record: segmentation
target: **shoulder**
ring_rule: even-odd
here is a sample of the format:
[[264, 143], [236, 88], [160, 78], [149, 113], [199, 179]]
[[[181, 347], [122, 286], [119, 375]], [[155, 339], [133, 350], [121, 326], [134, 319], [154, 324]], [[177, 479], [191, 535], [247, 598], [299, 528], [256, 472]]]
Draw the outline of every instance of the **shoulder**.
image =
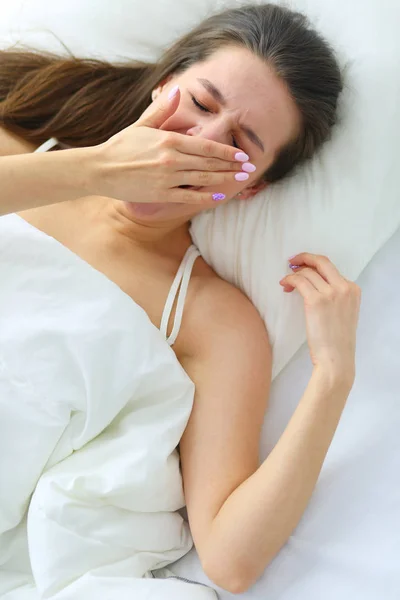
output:
[[258, 345], [264, 356], [270, 352], [270, 344], [268, 334], [264, 323], [257, 309], [243, 292], [233, 285], [219, 277], [201, 258], [193, 280], [193, 284], [183, 324], [183, 353], [189, 358], [199, 358], [205, 353], [209, 354], [212, 348], [218, 349], [235, 347], [237, 352], [255, 351]]
[[36, 145], [29, 142], [9, 131], [4, 127], [0, 126], [0, 156], [10, 156], [14, 154], [25, 154], [29, 152], [33, 152], [36, 148]]
[[0, 157], [4, 156], [27, 153], [32, 152], [36, 149], [36, 145], [32, 143], [27, 141], [20, 137], [12, 133], [5, 128], [0, 125]]

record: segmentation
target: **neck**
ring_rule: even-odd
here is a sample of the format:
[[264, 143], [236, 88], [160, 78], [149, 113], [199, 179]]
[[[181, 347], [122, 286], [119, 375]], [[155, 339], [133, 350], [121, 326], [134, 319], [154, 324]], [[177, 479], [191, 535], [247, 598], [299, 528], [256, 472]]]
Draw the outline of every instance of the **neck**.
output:
[[[107, 223], [117, 234], [126, 238], [136, 245], [143, 247], [149, 250], [155, 250], [160, 251], [173, 250], [179, 247], [185, 248], [192, 243], [189, 231], [190, 221], [181, 219], [159, 222], [141, 221], [130, 211], [128, 206], [123, 202], [113, 199], [107, 199], [105, 197], [103, 202], [96, 199], [96, 214], [102, 221]], [[94, 210], [94, 205], [92, 202], [90, 209]]]

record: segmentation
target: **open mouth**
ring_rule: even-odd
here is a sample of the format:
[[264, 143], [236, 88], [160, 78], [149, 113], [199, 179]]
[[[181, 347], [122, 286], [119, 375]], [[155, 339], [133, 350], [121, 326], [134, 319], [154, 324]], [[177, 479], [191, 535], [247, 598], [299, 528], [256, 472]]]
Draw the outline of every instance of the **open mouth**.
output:
[[179, 188], [186, 189], [197, 190], [201, 188], [199, 187], [188, 185], [182, 185], [180, 186], [179, 187]]

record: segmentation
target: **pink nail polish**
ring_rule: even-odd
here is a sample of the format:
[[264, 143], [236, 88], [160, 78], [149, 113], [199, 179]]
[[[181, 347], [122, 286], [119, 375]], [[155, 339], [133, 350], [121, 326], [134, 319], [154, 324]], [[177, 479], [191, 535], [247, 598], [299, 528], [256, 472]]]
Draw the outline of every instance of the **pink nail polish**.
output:
[[246, 172], [251, 173], [255, 171], [256, 171], [256, 166], [251, 163], [247, 162], [243, 164], [242, 165], [242, 170]]
[[245, 153], [243, 152], [237, 152], [235, 155], [235, 159], [242, 162], [245, 162], [249, 160], [249, 156]]
[[214, 201], [220, 201], [224, 200], [226, 196], [224, 194], [220, 193], [216, 193], [212, 195]]
[[179, 90], [179, 86], [178, 85], [174, 87], [170, 90], [170, 91], [168, 95], [168, 99], [170, 100], [176, 95]]
[[249, 178], [249, 174], [244, 172], [240, 172], [242, 173], [238, 173], [235, 175], [235, 179], [238, 181], [244, 181], [248, 179]]
[[289, 257], [288, 261], [289, 259], [289, 261], [295, 258], [297, 255], [292, 255], [294, 256]]

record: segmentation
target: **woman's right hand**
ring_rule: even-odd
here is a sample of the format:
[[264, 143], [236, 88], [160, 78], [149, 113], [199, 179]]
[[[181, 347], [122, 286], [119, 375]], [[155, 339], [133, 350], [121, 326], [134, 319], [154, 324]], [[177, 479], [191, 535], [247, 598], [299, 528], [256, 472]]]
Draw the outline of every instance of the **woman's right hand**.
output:
[[321, 369], [336, 380], [353, 386], [355, 374], [356, 331], [358, 322], [361, 298], [361, 290], [358, 285], [344, 278], [333, 264], [327, 257], [308, 253], [301, 253], [289, 259], [293, 273], [284, 277], [280, 282], [286, 292], [290, 292], [296, 289], [303, 296], [305, 311], [308, 343], [313, 366]]
[[[242, 167], [249, 157], [236, 148], [199, 137], [180, 134], [160, 129], [165, 121], [177, 110], [180, 99], [180, 90], [170, 100], [162, 94], [149, 106], [138, 121], [116, 134], [104, 143], [89, 149], [95, 166], [91, 193], [114, 198], [119, 200], [145, 203], [158, 202], [173, 202], [195, 204], [204, 204], [224, 199], [220, 197], [214, 198], [213, 194], [218, 194], [222, 185], [235, 180], [235, 175], [243, 172]], [[215, 191], [206, 193], [199, 190], [181, 188], [182, 185], [189, 186], [213, 186]]]

